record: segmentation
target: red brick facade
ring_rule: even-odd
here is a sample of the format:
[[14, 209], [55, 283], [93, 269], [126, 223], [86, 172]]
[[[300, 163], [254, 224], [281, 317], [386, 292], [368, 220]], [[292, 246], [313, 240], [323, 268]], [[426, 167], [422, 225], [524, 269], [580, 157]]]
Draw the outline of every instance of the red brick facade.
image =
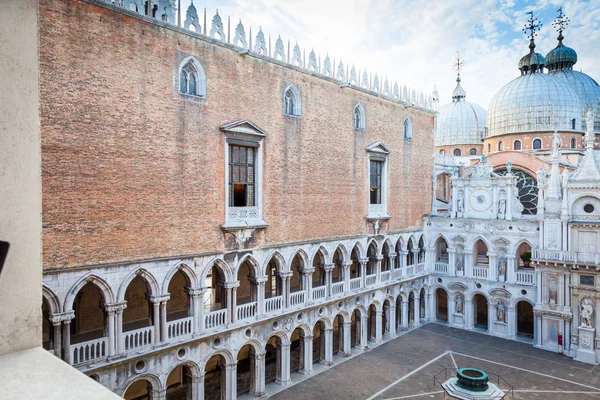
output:
[[[380, 141], [389, 149], [388, 212], [392, 216], [384, 230], [397, 231], [416, 226], [423, 214], [430, 212], [433, 141], [431, 114], [347, 87], [341, 88], [339, 83], [250, 55], [243, 56], [226, 44], [219, 44], [77, 0], [41, 0], [40, 5], [40, 70], [42, 133], [43, 205], [43, 241], [44, 269], [50, 269], [221, 251], [226, 251], [226, 236], [219, 226], [225, 221], [225, 139], [219, 127], [235, 120], [248, 119], [269, 134], [264, 141], [263, 178], [263, 216], [269, 227], [261, 231], [253, 246], [373, 233], [365, 219], [368, 206], [368, 167], [366, 147]], [[181, 61], [192, 54], [204, 67], [208, 82], [205, 101], [178, 94], [178, 69]], [[300, 89], [302, 101], [302, 118], [284, 117], [282, 101], [284, 88], [291, 82]], [[352, 130], [352, 111], [356, 103], [363, 104], [366, 114], [366, 131]], [[409, 141], [402, 139], [402, 122], [407, 115], [413, 119], [413, 138]]]

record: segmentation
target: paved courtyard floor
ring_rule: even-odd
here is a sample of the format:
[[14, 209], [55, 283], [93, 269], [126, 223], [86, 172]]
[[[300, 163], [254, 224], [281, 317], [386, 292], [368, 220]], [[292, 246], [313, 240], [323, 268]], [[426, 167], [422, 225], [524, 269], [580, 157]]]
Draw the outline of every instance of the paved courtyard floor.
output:
[[[483, 334], [451, 328], [443, 325], [432, 323], [423, 326], [351, 359], [340, 363], [315, 376], [297, 383], [289, 388], [271, 396], [275, 400], [345, 399], [391, 400], [402, 399], [444, 399], [444, 393], [439, 384], [434, 384], [434, 376], [445, 368], [475, 367], [502, 376], [514, 389], [513, 399], [600, 399], [600, 367], [577, 362], [565, 356], [533, 348], [530, 344], [496, 338]], [[454, 376], [454, 371], [449, 371], [448, 377]], [[440, 381], [446, 380], [441, 376]]]

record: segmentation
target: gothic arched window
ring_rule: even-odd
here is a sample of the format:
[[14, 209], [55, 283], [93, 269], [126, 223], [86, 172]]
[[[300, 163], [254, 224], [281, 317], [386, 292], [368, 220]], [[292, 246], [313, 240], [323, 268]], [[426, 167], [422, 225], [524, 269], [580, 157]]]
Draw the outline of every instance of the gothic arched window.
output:
[[412, 122], [410, 118], [408, 117], [407, 116], [404, 120], [403, 125], [403, 138], [406, 139], [412, 139]]
[[365, 130], [365, 115], [363, 107], [359, 104], [358, 104], [354, 107], [353, 116], [353, 128], [356, 130]]
[[205, 97], [206, 93], [206, 80], [203, 68], [199, 62], [193, 57], [187, 57], [181, 64], [179, 74], [179, 92], [183, 94], [187, 94], [201, 97]]
[[513, 145], [513, 149], [516, 150], [521, 150], [521, 141], [519, 140], [515, 140]]
[[[518, 196], [520, 201], [524, 208], [523, 214], [530, 215], [537, 214], [538, 190], [537, 183], [535, 179], [526, 173], [518, 170], [513, 169], [512, 174], [517, 177]], [[501, 170], [496, 172], [500, 175], [507, 175], [507, 170]]]
[[284, 114], [290, 116], [301, 116], [301, 99], [299, 90], [293, 85], [289, 85], [286, 89], [284, 93]]
[[534, 139], [533, 144], [533, 149], [540, 149], [542, 148], [542, 144], [541, 139]]

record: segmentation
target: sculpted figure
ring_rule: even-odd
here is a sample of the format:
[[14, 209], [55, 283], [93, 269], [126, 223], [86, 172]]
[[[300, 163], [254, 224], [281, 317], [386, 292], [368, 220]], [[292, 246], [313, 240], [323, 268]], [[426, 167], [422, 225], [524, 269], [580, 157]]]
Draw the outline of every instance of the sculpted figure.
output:
[[592, 328], [592, 320], [593, 312], [592, 299], [586, 298], [581, 301], [580, 307], [580, 313], [581, 327]]
[[463, 267], [463, 256], [462, 251], [459, 250], [456, 254], [456, 270], [458, 271], [462, 271]]
[[538, 186], [547, 184], [546, 183], [546, 171], [541, 167], [540, 167], [537, 172], [537, 174]]
[[497, 305], [497, 320], [501, 322], [506, 322], [505, 317], [505, 307], [503, 303], [499, 302]]
[[463, 314], [463, 299], [462, 295], [458, 294], [456, 300], [456, 313], [459, 314]]
[[499, 264], [498, 266], [499, 278], [501, 278], [505, 277], [506, 273], [506, 264], [507, 266], [506, 260], [504, 257], [500, 257], [498, 262]]
[[457, 200], [457, 211], [461, 216], [464, 211], [464, 201], [462, 193], [460, 193]]
[[506, 206], [506, 199], [503, 198], [499, 200], [498, 209], [498, 217], [499, 219], [503, 219], [505, 218]]

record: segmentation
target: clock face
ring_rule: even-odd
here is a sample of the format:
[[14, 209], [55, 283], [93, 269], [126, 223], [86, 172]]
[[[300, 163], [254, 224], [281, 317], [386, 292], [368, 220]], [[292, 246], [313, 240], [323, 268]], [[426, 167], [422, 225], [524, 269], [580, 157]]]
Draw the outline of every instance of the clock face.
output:
[[471, 192], [470, 203], [471, 208], [475, 211], [482, 212], [488, 210], [492, 205], [491, 195], [487, 190], [483, 189], [478, 189]]

